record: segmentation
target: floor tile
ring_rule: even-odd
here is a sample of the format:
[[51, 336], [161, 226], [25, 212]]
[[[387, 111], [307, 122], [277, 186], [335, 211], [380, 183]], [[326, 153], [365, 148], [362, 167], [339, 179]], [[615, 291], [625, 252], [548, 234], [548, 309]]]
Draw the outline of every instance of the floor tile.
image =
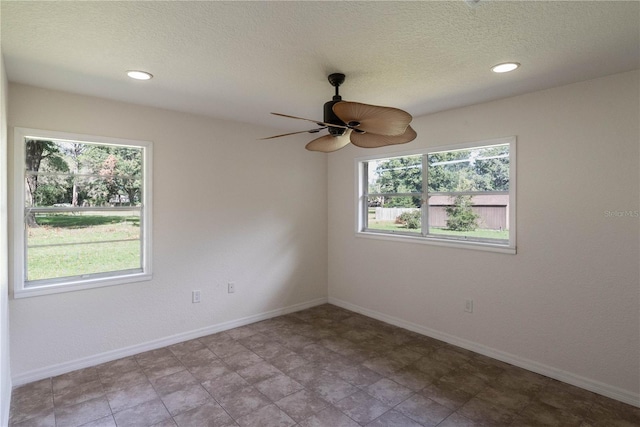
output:
[[243, 388], [244, 388], [250, 384], [235, 372], [231, 372], [215, 379], [203, 382], [202, 385], [209, 393], [212, 396], [218, 401], [227, 395]]
[[185, 370], [185, 367], [175, 356], [171, 355], [170, 357], [164, 358], [154, 364], [149, 365], [143, 369], [144, 374], [151, 380], [168, 375]]
[[335, 407], [331, 406], [298, 423], [299, 427], [361, 427], [358, 423], [345, 415]]
[[366, 427], [422, 427], [422, 425], [396, 411], [392, 410], [385, 413], [381, 416], [367, 424], [366, 423]]
[[161, 399], [168, 411], [173, 416], [200, 406], [209, 401], [213, 401], [208, 392], [199, 384], [194, 384], [162, 396]]
[[232, 369], [237, 371], [244, 368], [254, 365], [263, 361], [264, 360], [251, 351], [246, 349], [224, 358], [221, 360], [228, 365]]
[[151, 381], [153, 387], [159, 395], [165, 395], [182, 389], [191, 385], [198, 384], [200, 381], [192, 375], [189, 371], [184, 370], [169, 375], [157, 378]]
[[180, 361], [185, 367], [190, 368], [195, 368], [201, 366], [206, 365], [214, 361], [220, 360], [213, 352], [207, 348], [203, 346], [203, 348], [196, 350], [192, 353], [188, 353], [177, 356]]
[[206, 348], [202, 342], [197, 339], [187, 341], [172, 345], [167, 348], [173, 353], [173, 355], [181, 359], [181, 357], [187, 355], [192, 354], [198, 351]]
[[304, 387], [299, 383], [286, 375], [280, 374], [267, 379], [255, 384], [255, 387], [268, 398], [274, 402], [287, 396], [303, 389]]
[[146, 382], [106, 394], [112, 411], [114, 412], [118, 412], [128, 408], [136, 406], [142, 403], [157, 399], [158, 399], [158, 395], [152, 385], [148, 382]]
[[262, 345], [256, 346], [251, 348], [252, 351], [260, 357], [266, 360], [269, 360], [281, 356], [285, 355], [290, 353], [292, 351], [278, 343], [269, 342]]
[[100, 375], [100, 380], [103, 386], [104, 391], [107, 393], [132, 386], [138, 384], [148, 382], [148, 378], [139, 367], [134, 370], [113, 374], [109, 374], [104, 376]]
[[271, 404], [239, 418], [237, 421], [241, 427], [288, 427], [296, 424], [294, 420], [289, 417], [286, 413], [281, 410], [275, 405]]
[[23, 393], [22, 395], [15, 398], [12, 395], [11, 410], [10, 418], [13, 423], [21, 422], [31, 418], [45, 416], [51, 412], [54, 408], [53, 394], [50, 392], [41, 392], [37, 391], [32, 394]]
[[143, 368], [147, 368], [164, 362], [168, 359], [173, 359], [176, 357], [174, 355], [168, 347], [164, 347], [166, 348], [161, 348], [152, 350], [142, 353], [135, 355], [135, 359], [139, 366]]
[[364, 392], [360, 391], [353, 394], [345, 398], [334, 404], [334, 405], [353, 420], [361, 424], [365, 424], [372, 421], [388, 411], [391, 407], [376, 399]]
[[220, 404], [235, 420], [256, 410], [271, 403], [266, 397], [259, 392], [256, 388], [250, 386], [241, 389], [217, 399]]
[[413, 392], [409, 389], [387, 378], [384, 378], [370, 385], [364, 389], [367, 393], [387, 405], [394, 406], [408, 398]]
[[415, 365], [409, 365], [392, 374], [389, 378], [401, 385], [415, 392], [419, 391], [432, 384], [432, 378], [428, 375], [421, 371]]
[[15, 427], [55, 427], [55, 415], [53, 409], [50, 409], [35, 415], [31, 414], [26, 418], [21, 418], [21, 422], [18, 422], [18, 419], [11, 417], [9, 420], [10, 426]]
[[396, 406], [394, 409], [411, 419], [427, 427], [435, 426], [449, 416], [454, 411], [436, 402], [419, 395], [415, 395]]
[[457, 410], [470, 400], [473, 396], [473, 395], [461, 389], [455, 387], [455, 385], [444, 383], [437, 383], [428, 386], [421, 391], [420, 394], [427, 398], [432, 400], [452, 410]]
[[532, 398], [530, 395], [517, 392], [512, 390], [508, 391], [496, 389], [488, 387], [478, 393], [475, 397], [490, 403], [515, 412], [520, 412], [524, 407], [528, 405]]
[[74, 371], [69, 373], [58, 376], [52, 378], [53, 390], [54, 394], [59, 392], [63, 389], [70, 387], [76, 387], [82, 384], [99, 380], [98, 371], [96, 367], [92, 367]]
[[290, 352], [283, 355], [277, 356], [275, 358], [269, 359], [269, 362], [281, 371], [287, 373], [291, 371], [306, 365], [309, 365], [311, 362], [305, 359], [301, 356], [296, 353], [286, 349]]
[[162, 402], [158, 399], [149, 401], [113, 414], [118, 427], [149, 426], [153, 425], [171, 418], [169, 413]]
[[292, 419], [299, 422], [309, 417], [325, 408], [330, 404], [316, 394], [304, 389], [276, 401], [276, 405], [286, 412]]
[[238, 374], [242, 376], [246, 380], [250, 383], [256, 383], [267, 379], [277, 375], [281, 375], [283, 373], [270, 363], [265, 361], [262, 361], [257, 363], [241, 369], [237, 370]]
[[114, 419], [112, 415], [110, 415], [103, 418], [84, 424], [83, 424], [79, 427], [117, 427], [117, 426]]
[[99, 398], [83, 402], [75, 405], [58, 408], [55, 409], [56, 427], [74, 427], [103, 418], [112, 414], [106, 397]]
[[[567, 411], [540, 402], [536, 402], [528, 406], [513, 419], [513, 425], [525, 427], [541, 426], [560, 427], [581, 427], [584, 420], [580, 417]], [[613, 424], [607, 427], [613, 427]]]
[[510, 425], [513, 420], [514, 420], [516, 413], [513, 411], [508, 410], [493, 403], [487, 402], [477, 398], [472, 398], [460, 408], [457, 412], [461, 415], [477, 423], [492, 425], [496, 427]]
[[306, 385], [307, 388], [321, 396], [325, 400], [334, 404], [346, 397], [358, 391], [359, 389], [344, 381], [338, 377], [332, 374], [322, 375], [322, 376]]
[[188, 371], [200, 382], [211, 380], [233, 372], [225, 363], [219, 360], [214, 360], [207, 364], [200, 366], [188, 368]]
[[140, 369], [135, 357], [132, 356], [101, 364], [95, 367], [101, 380], [114, 376], [118, 376], [128, 372], [133, 371]]
[[[457, 413], [453, 413], [437, 426], [440, 427], [482, 427], [486, 425], [480, 424], [472, 421], [462, 416]], [[518, 427], [520, 425], [515, 423], [514, 427]]]
[[372, 370], [362, 365], [357, 365], [348, 367], [340, 371], [336, 372], [336, 375], [347, 382], [357, 387], [365, 387], [376, 382], [383, 378], [383, 376]]
[[212, 401], [210, 401], [202, 405], [182, 413], [174, 417], [176, 424], [180, 427], [224, 427], [237, 425], [235, 422], [219, 404]]

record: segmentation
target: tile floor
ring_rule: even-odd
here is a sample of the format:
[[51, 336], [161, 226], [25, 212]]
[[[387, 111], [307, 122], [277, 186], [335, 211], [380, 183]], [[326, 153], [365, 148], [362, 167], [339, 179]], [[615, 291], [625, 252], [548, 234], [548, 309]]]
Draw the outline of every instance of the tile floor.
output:
[[29, 384], [13, 390], [10, 426], [253, 426], [346, 427], [351, 426], [402, 427], [435, 426], [570, 426], [583, 427], [640, 426], [640, 409], [592, 393], [468, 351], [329, 305], [324, 305], [306, 310]]

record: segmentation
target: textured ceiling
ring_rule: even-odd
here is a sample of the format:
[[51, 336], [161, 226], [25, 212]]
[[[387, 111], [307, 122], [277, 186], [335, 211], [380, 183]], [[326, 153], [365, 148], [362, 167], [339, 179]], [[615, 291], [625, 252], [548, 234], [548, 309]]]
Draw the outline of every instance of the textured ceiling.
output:
[[[300, 2], [122, 1], [75, 2], [1, 1], [2, 48], [9, 81], [292, 130], [305, 129], [304, 123], [268, 115], [273, 111], [318, 119], [322, 119], [322, 104], [334, 94], [325, 77], [334, 71], [348, 75], [339, 92], [346, 100], [403, 108], [415, 116], [639, 68], [640, 64], [640, 2], [619, 2], [480, 1], [474, 8], [463, 0], [443, 2]], [[489, 71], [490, 66], [505, 61], [519, 61], [523, 66], [511, 74], [497, 75]], [[145, 69], [156, 76], [149, 82], [137, 82], [125, 76], [126, 69]]]

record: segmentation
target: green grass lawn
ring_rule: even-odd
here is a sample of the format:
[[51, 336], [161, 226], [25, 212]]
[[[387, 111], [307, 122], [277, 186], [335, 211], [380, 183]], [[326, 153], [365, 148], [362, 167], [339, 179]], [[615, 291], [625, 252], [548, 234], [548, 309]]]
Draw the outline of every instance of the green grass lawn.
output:
[[[494, 239], [509, 240], [509, 234], [508, 230], [496, 230], [480, 229], [470, 232], [453, 231], [448, 229], [431, 227], [428, 232], [433, 235], [437, 235], [459, 237], [464, 237], [480, 239]], [[421, 234], [421, 229], [407, 229], [403, 224], [397, 224], [393, 221], [379, 221], [370, 218], [368, 222], [368, 228], [375, 230], [380, 230], [401, 232], [410, 233]]]
[[125, 216], [82, 215], [82, 214], [37, 215], [38, 227], [28, 228], [27, 271], [28, 281], [50, 278], [57, 278], [128, 269], [140, 268], [140, 236], [139, 217]]

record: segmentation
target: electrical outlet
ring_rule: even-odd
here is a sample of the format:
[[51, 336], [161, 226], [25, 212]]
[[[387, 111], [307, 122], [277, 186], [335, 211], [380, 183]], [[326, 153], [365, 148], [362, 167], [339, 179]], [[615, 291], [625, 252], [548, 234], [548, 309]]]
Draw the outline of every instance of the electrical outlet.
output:
[[192, 303], [200, 303], [201, 301], [201, 291], [199, 290], [193, 290], [192, 293]]
[[228, 293], [234, 293], [235, 291], [235, 283], [233, 282], [229, 282], [228, 285]]
[[473, 311], [473, 300], [466, 300], [465, 303], [465, 307], [464, 311], [468, 313], [472, 313]]

